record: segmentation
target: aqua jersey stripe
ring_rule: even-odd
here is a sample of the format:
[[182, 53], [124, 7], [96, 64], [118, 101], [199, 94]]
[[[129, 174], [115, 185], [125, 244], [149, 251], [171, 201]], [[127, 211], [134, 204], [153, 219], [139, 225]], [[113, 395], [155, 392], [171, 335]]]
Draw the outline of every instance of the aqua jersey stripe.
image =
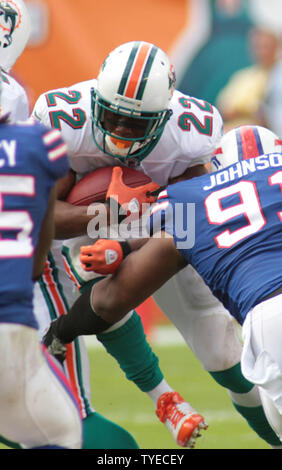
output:
[[86, 413], [86, 416], [88, 416], [94, 412], [85, 392], [85, 389], [83, 381], [82, 368], [82, 362], [79, 343], [79, 337], [74, 340], [75, 349], [74, 347], [75, 352], [77, 371], [78, 383], [80, 390], [81, 397], [84, 403], [84, 409]]
[[83, 286], [87, 281], [81, 278], [75, 268], [72, 262], [72, 261], [69, 248], [63, 245], [61, 252], [63, 257], [70, 268], [72, 274], [75, 278], [80, 286]]
[[[85, 392], [83, 381], [82, 368], [82, 362], [79, 343], [79, 339], [77, 337], [73, 343], [73, 350], [75, 357], [75, 364], [77, 381], [76, 385], [79, 389], [79, 397], [81, 401], [82, 405], [82, 413], [87, 416], [94, 412]], [[44, 297], [47, 304], [51, 320], [54, 320], [59, 317], [59, 313], [54, 299], [53, 299], [49, 290], [47, 286], [47, 282], [44, 278], [44, 275], [42, 275], [39, 281], [41, 291]], [[67, 312], [69, 310], [69, 306], [66, 298], [64, 294], [63, 287], [59, 280], [58, 271], [53, 255], [49, 251], [48, 257], [49, 265], [51, 272], [51, 274], [56, 284], [61, 300], [65, 306]]]
[[[77, 385], [80, 391], [80, 398], [83, 403], [83, 408], [86, 412], [87, 416], [93, 412], [93, 411], [86, 395], [84, 386], [82, 373], [81, 356], [79, 343], [79, 339], [77, 338], [73, 341], [74, 348], [74, 352], [76, 360], [76, 373], [78, 381]], [[70, 309], [66, 298], [64, 293], [63, 288], [58, 276], [58, 269], [55, 262], [53, 255], [49, 253], [50, 264], [52, 268], [55, 281], [56, 281], [61, 296], [68, 311]]]
[[45, 300], [48, 307], [48, 310], [50, 315], [51, 321], [55, 320], [58, 316], [55, 309], [49, 293], [46, 287], [46, 284], [43, 277], [42, 276], [39, 280], [40, 289], [43, 295]]
[[62, 284], [61, 283], [59, 279], [58, 270], [55, 260], [51, 252], [49, 252], [48, 257], [48, 259], [50, 263], [50, 267], [59, 292], [62, 300], [64, 304], [67, 311], [69, 311], [70, 308], [67, 300], [64, 293]]

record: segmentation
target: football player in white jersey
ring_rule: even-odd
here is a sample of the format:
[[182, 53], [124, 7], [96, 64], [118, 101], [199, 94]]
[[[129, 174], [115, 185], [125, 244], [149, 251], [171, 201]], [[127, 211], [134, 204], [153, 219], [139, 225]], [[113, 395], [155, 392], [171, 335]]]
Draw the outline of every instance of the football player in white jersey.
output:
[[[188, 96], [174, 90], [175, 78], [173, 68], [166, 54], [157, 47], [149, 43], [136, 41], [121, 45], [108, 56], [102, 66], [97, 80], [92, 80], [64, 88], [47, 92], [40, 96], [33, 111], [33, 116], [41, 122], [60, 129], [68, 146], [72, 169], [80, 176], [102, 166], [128, 165], [146, 173], [161, 186], [185, 177], [186, 172], [195, 175], [208, 162], [222, 135], [222, 119], [216, 108], [205, 101]], [[156, 300], [166, 315], [178, 329], [203, 366], [219, 384], [227, 388], [236, 408], [256, 432], [271, 445], [280, 444], [264, 417], [257, 389], [242, 376], [240, 367], [241, 343], [238, 337], [237, 327], [229, 314], [213, 296], [201, 279], [192, 268], [187, 267], [157, 293]], [[134, 378], [134, 372], [126, 362], [136, 355], [152, 363], [153, 353], [141, 356], [135, 339], [138, 332], [135, 312], [130, 312], [121, 323], [113, 326], [107, 332], [107, 325], [99, 325], [98, 338], [118, 361], [129, 379]], [[181, 426], [189, 414], [189, 404], [186, 411], [181, 396], [174, 402], [176, 396], [159, 371], [155, 375], [154, 389], [149, 383], [135, 383], [152, 398], [157, 406], [157, 414], [172, 432], [175, 439], [180, 445], [190, 444], [181, 442]], [[72, 292], [66, 273], [62, 271], [63, 261], [59, 258], [61, 243], [56, 240], [46, 272], [50, 279], [42, 279], [37, 290], [37, 317], [43, 330], [50, 321], [48, 306], [53, 288], [56, 295], [65, 288], [63, 293], [65, 300], [68, 293], [68, 306], [73, 303]], [[93, 215], [87, 215], [87, 207], [73, 207], [63, 200], [57, 202], [57, 239], [68, 239], [85, 235]], [[68, 343], [76, 334], [76, 326], [83, 329], [79, 334], [91, 334], [96, 332], [88, 317], [80, 316], [79, 325], [67, 314], [66, 301], [62, 307], [53, 305], [53, 318], [59, 318], [51, 324], [47, 337], [59, 339], [63, 343]], [[129, 350], [121, 352], [122, 335], [125, 331], [133, 336], [127, 342]], [[173, 424], [168, 409], [177, 410], [181, 417], [177, 425]], [[121, 194], [126, 192], [125, 187], [121, 187]], [[66, 366], [70, 363], [67, 352]], [[187, 285], [192, 291], [187, 295]], [[45, 297], [45, 311], [42, 302]]]
[[28, 100], [27, 95], [23, 87], [10, 75], [2, 70], [1, 72], [2, 80], [2, 91], [3, 95], [2, 112], [5, 114], [9, 114], [9, 122], [22, 121], [28, 119], [29, 115], [29, 104]]

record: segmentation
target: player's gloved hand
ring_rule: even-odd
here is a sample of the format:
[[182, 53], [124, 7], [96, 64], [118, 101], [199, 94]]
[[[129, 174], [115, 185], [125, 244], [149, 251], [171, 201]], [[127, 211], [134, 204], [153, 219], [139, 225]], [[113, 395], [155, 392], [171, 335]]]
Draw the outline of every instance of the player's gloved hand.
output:
[[94, 272], [106, 275], [109, 274], [113, 274], [117, 269], [123, 260], [131, 251], [129, 243], [125, 241], [119, 242], [114, 240], [106, 239], [100, 239], [92, 245], [88, 246], [82, 246], [80, 249], [80, 260], [82, 267], [85, 271], [94, 271]]
[[159, 189], [159, 185], [153, 182], [134, 188], [130, 187], [123, 183], [122, 176], [122, 168], [118, 166], [113, 168], [111, 181], [106, 195], [106, 201], [109, 205], [113, 199], [120, 209], [121, 206], [124, 211], [124, 216], [127, 216], [131, 213], [137, 213], [140, 217], [142, 214], [142, 204], [150, 204], [155, 203], [156, 197], [151, 193]]

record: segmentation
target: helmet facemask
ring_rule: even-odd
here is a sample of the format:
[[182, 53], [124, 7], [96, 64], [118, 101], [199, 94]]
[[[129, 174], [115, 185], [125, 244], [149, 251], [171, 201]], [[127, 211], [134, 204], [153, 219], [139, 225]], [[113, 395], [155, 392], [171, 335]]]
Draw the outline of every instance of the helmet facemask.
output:
[[166, 54], [160, 49], [152, 44], [140, 41], [134, 41], [120, 46], [110, 53], [102, 65], [97, 81], [97, 87], [91, 90], [91, 111], [93, 139], [98, 147], [105, 153], [127, 164], [131, 159], [140, 163], [152, 150], [158, 142], [166, 124], [172, 113], [169, 107], [169, 102], [173, 93], [175, 82], [174, 70]]
[[[141, 112], [118, 105], [114, 106], [103, 99], [95, 89], [91, 89], [91, 113], [93, 138], [97, 146], [105, 153], [119, 159], [125, 163], [127, 159], [136, 158], [140, 163], [153, 149], [159, 140], [166, 124], [171, 115], [172, 111], [167, 109], [157, 112]], [[123, 127], [132, 129], [133, 136], [135, 128], [138, 134], [143, 134], [136, 137], [126, 137], [126, 135], [118, 135], [112, 132], [110, 124], [112, 120], [113, 125], [118, 125], [120, 117]], [[96, 137], [95, 128], [100, 129], [102, 136], [102, 142]]]

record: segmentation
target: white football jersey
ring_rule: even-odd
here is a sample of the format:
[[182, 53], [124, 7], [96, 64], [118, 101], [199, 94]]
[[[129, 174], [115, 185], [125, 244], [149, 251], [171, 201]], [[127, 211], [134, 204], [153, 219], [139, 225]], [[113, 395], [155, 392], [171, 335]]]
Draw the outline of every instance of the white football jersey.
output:
[[1, 99], [2, 115], [9, 113], [9, 122], [22, 121], [27, 120], [29, 116], [29, 105], [27, 95], [24, 89], [13, 77], [6, 73], [1, 72], [2, 78], [2, 90]]
[[[208, 162], [222, 135], [222, 119], [217, 109], [206, 102], [183, 94], [179, 91], [175, 91], [169, 106], [173, 112], [172, 116], [166, 125], [163, 133], [157, 145], [136, 169], [145, 172], [150, 178], [161, 186], [167, 185], [169, 178], [181, 175], [188, 167]], [[90, 92], [91, 88], [96, 86], [96, 79], [82, 82], [69, 87], [51, 90], [41, 95], [36, 102], [32, 115], [36, 119], [46, 125], [60, 129], [67, 144], [71, 165], [74, 171], [81, 175], [100, 167], [107, 166], [121, 165], [119, 160], [103, 153], [96, 145], [92, 136], [91, 109], [91, 97]]]

